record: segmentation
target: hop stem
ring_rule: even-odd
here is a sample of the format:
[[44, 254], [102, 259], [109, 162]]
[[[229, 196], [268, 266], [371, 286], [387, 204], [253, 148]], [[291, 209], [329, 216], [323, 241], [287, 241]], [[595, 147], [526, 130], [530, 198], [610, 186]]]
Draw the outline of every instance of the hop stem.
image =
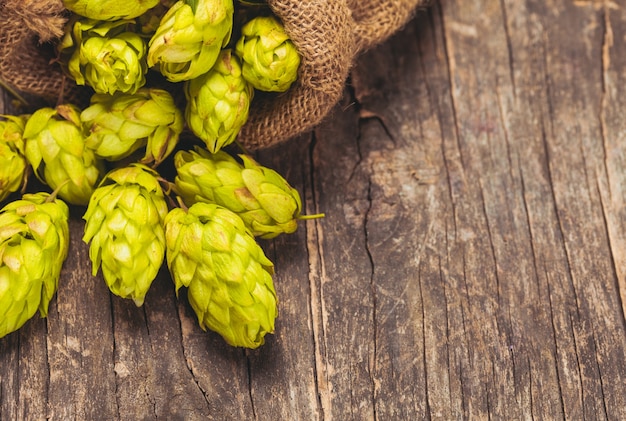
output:
[[64, 186], [70, 182], [70, 179], [68, 178], [63, 182], [53, 191], [51, 193], [46, 199], [45, 202], [48, 203], [49, 203], [55, 200], [56, 199], [59, 192]]
[[189, 209], [188, 208], [184, 203], [181, 197], [179, 196], [177, 196], [177, 201], [179, 205], [180, 208], [186, 212], [188, 212]]
[[185, 0], [185, 3], [190, 6], [193, 12], [196, 13], [197, 8], [198, 4], [198, 0]]
[[315, 219], [324, 218], [325, 217], [325, 213], [316, 213], [318, 214], [304, 215], [299, 215], [297, 218], [297, 219], [302, 220], [311, 220]]
[[172, 197], [172, 193], [175, 194], [179, 204], [181, 200], [176, 190], [176, 185], [164, 178], [158, 177], [157, 179], [163, 191], [164, 195], [167, 199], [171, 208], [180, 207], [177, 203]]
[[0, 87], [1, 87], [5, 90], [12, 96], [25, 106], [28, 107], [28, 102], [14, 89], [10, 86], [3, 80], [0, 77]]
[[32, 171], [32, 166], [28, 165], [25, 170], [23, 175], [22, 186], [20, 193], [21, 195], [26, 194], [29, 177]]
[[236, 139], [233, 143], [241, 150], [243, 154], [250, 156], [251, 155], [250, 153], [244, 146], [241, 142]]

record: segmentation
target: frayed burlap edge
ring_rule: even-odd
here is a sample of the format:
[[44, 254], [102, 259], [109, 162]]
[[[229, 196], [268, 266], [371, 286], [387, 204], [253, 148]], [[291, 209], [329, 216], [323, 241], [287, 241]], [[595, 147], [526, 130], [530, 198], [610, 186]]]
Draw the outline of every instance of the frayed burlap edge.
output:
[[61, 0], [48, 0], [44, 1], [30, 0], [3, 0], [0, 4], [0, 79], [9, 86], [19, 91], [37, 96], [50, 103], [54, 103], [59, 100], [74, 101], [83, 95], [72, 81], [66, 79], [59, 64], [54, 62], [54, 43], [63, 33], [63, 28], [68, 15]]

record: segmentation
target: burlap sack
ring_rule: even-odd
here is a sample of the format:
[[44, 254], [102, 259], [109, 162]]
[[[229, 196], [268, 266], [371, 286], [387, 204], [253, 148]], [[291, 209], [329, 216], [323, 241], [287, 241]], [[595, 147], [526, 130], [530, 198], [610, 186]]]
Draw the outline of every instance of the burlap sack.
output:
[[[384, 40], [398, 30], [411, 18], [418, 7], [425, 6], [428, 0], [266, 0], [274, 13], [282, 19], [284, 26], [302, 57], [298, 80], [287, 93], [275, 95], [258, 95], [252, 104], [249, 119], [239, 135], [239, 140], [249, 151], [273, 146], [314, 128], [329, 112], [341, 97], [346, 80], [357, 55]], [[52, 103], [59, 100], [76, 102], [82, 94], [71, 80], [64, 78], [59, 64], [53, 61], [53, 41], [61, 35], [66, 16], [61, 0], [0, 0], [0, 79], [18, 90], [39, 96]]]
[[[66, 91], [72, 90], [71, 83], [67, 83], [63, 77], [59, 66], [51, 64], [54, 54], [53, 41], [57, 40], [63, 33], [63, 26], [66, 20], [62, 0], [0, 0], [0, 78], [6, 84], [20, 91], [38, 96], [51, 103], [55, 103], [63, 92], [64, 85], [69, 85]], [[67, 97], [72, 98], [70, 93]]]
[[275, 145], [315, 127], [328, 113], [341, 97], [346, 80], [355, 58], [359, 53], [383, 41], [403, 26], [412, 16], [418, 7], [426, 5], [427, 0], [268, 0], [270, 7], [282, 20], [286, 30], [297, 47], [302, 59], [298, 80], [287, 94], [273, 97], [264, 97], [254, 103], [248, 122], [241, 131], [239, 139], [246, 147], [253, 150]]

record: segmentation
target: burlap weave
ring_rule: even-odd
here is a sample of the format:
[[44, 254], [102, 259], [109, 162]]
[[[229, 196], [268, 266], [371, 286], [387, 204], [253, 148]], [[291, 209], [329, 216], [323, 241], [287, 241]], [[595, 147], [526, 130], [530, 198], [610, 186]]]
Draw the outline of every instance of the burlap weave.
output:
[[0, 0], [0, 79], [8, 85], [20, 91], [36, 95], [52, 103], [56, 102], [63, 90], [67, 100], [73, 99], [73, 93], [76, 89], [72, 82], [65, 81], [60, 66], [50, 63], [54, 56], [53, 42], [57, 40], [63, 33], [63, 26], [66, 20], [66, 12], [61, 0]]
[[[302, 57], [298, 80], [287, 93], [275, 95], [257, 95], [251, 108], [249, 119], [239, 135], [239, 140], [249, 151], [273, 146], [314, 128], [329, 112], [341, 97], [346, 80], [357, 55], [384, 40], [398, 30], [411, 18], [418, 7], [425, 6], [428, 0], [266, 0], [274, 13], [280, 18]], [[39, 96], [52, 103], [61, 100], [71, 102], [82, 96], [80, 90], [71, 80], [64, 78], [59, 64], [53, 61], [53, 43], [61, 34], [67, 15], [61, 0], [0, 0], [0, 80], [21, 91]]]

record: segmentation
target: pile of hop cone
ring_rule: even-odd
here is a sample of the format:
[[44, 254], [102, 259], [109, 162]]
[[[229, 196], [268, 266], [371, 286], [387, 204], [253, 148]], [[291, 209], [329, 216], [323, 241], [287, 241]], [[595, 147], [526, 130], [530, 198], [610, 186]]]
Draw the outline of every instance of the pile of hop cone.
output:
[[[278, 301], [273, 283], [274, 268], [257, 241], [296, 231], [299, 220], [323, 216], [302, 214], [300, 194], [277, 172], [261, 165], [243, 150], [235, 155], [223, 148], [233, 148], [238, 131], [246, 120], [250, 103], [255, 91], [284, 92], [296, 80], [300, 58], [279, 21], [261, 1], [205, 0], [145, 0], [133, 2], [114, 0], [63, 0], [72, 14], [58, 48], [58, 57], [69, 78], [94, 90], [87, 106], [65, 103], [38, 109], [29, 114], [5, 115], [0, 120], [0, 203], [19, 195], [0, 209], [0, 338], [18, 329], [38, 311], [44, 317], [57, 286], [69, 243], [69, 205], [84, 207], [84, 242], [88, 243], [93, 275], [101, 273], [111, 292], [140, 306], [162, 265], [166, 263], [177, 291], [185, 285], [188, 298], [202, 328], [214, 330], [233, 346], [255, 348], [263, 344], [266, 333], [273, 333]], [[157, 169], [169, 156], [175, 175], [167, 180]], [[51, 191], [28, 192], [28, 182], [32, 175]], [[181, 87], [185, 94], [184, 105], [177, 104], [170, 87]], [[179, 140], [185, 132], [195, 141], [184, 151]], [[150, 72], [159, 76], [167, 86], [148, 83]]]

